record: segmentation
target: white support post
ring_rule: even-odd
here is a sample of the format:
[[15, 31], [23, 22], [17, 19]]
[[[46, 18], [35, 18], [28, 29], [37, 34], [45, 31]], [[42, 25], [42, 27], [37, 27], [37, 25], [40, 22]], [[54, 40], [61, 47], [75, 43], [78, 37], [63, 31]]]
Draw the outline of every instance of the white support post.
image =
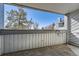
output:
[[4, 42], [3, 35], [0, 35], [0, 54], [1, 56], [4, 52], [3, 51], [4, 44], [3, 46]]
[[[4, 27], [4, 4], [2, 3], [0, 3], [0, 29], [3, 29]], [[3, 53], [3, 35], [0, 35], [0, 55], [4, 54]]]

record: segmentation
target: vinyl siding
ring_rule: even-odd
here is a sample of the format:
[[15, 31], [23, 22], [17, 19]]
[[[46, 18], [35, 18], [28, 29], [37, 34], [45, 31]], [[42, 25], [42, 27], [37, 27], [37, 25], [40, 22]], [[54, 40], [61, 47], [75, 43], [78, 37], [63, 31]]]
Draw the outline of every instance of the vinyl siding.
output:
[[69, 29], [70, 31], [69, 37], [70, 35], [69, 39], [69, 43], [74, 45], [78, 45], [79, 47], [79, 10], [77, 10], [69, 14], [70, 25], [67, 25], [71, 28]]

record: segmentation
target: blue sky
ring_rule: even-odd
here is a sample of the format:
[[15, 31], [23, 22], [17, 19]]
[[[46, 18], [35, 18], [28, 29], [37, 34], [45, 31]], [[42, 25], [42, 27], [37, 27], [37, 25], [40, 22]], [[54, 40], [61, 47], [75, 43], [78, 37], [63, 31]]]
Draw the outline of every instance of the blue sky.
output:
[[[33, 9], [29, 8], [24, 8], [24, 10], [27, 14], [26, 18], [27, 16], [27, 20], [30, 20], [32, 17], [32, 21], [38, 23], [39, 24], [39, 28], [49, 25], [56, 22], [59, 17], [63, 19], [64, 17], [64, 15], [63, 15], [52, 13], [47, 12]], [[6, 13], [6, 11], [10, 11], [11, 9], [16, 10], [17, 10], [19, 9], [15, 6], [11, 5], [6, 5], [5, 3], [4, 9], [5, 13], [4, 11], [4, 17], [5, 15], [4, 20], [5, 24], [7, 24]]]

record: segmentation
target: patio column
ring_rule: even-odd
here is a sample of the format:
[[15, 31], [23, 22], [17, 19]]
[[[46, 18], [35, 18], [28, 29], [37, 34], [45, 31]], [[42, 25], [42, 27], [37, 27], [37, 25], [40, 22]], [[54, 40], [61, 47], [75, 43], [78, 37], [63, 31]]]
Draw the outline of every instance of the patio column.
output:
[[[0, 3], [0, 29], [3, 29], [4, 27], [4, 4], [2, 3]], [[3, 43], [4, 45], [3, 39], [3, 35], [0, 35], [0, 55], [3, 54]]]
[[70, 13], [66, 14], [67, 18], [67, 32], [66, 41], [67, 39], [66, 43], [70, 42], [69, 41], [71, 30], [71, 22], [69, 14]]
[[2, 3], [0, 3], [0, 29], [3, 29], [4, 27], [4, 4]]

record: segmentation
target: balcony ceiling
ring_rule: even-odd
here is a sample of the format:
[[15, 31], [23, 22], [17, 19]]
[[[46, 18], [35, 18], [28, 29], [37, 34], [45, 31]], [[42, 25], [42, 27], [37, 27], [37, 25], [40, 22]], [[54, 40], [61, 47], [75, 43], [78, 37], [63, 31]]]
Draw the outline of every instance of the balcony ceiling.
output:
[[51, 12], [59, 13], [62, 14], [66, 14], [74, 11], [78, 9], [79, 9], [79, 3], [22, 3], [19, 5], [22, 5], [32, 7], [37, 9], [44, 10]]

